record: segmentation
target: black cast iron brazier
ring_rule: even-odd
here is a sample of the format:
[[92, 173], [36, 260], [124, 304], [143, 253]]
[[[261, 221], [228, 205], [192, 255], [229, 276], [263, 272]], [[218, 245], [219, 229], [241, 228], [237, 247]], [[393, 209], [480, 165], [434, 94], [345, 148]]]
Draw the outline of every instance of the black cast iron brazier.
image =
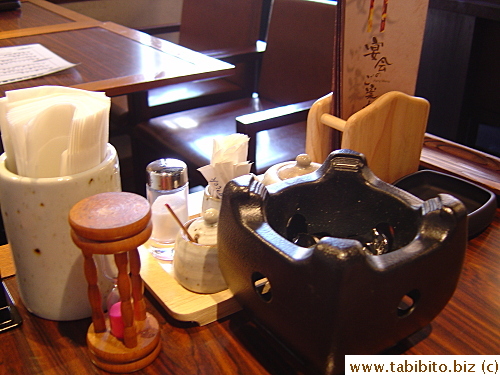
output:
[[343, 372], [345, 354], [377, 354], [424, 327], [443, 309], [455, 290], [461, 270], [467, 241], [467, 215], [464, 205], [454, 197], [444, 194], [425, 201], [378, 179], [366, 165], [364, 156], [349, 150], [339, 150], [330, 154], [320, 169], [314, 173], [266, 187], [251, 176], [243, 176], [230, 182], [224, 190], [218, 230], [218, 246], [220, 267], [229, 287], [242, 307], [252, 314], [254, 319], [284, 344], [313, 372], [331, 374]]

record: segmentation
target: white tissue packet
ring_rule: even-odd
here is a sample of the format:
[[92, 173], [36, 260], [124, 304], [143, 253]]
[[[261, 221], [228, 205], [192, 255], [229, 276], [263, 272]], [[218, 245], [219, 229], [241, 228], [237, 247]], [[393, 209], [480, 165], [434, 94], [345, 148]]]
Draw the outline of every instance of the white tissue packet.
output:
[[214, 138], [212, 156], [210, 164], [197, 169], [202, 173], [209, 185], [209, 192], [213, 197], [221, 198], [224, 187], [226, 183], [237, 177], [250, 173], [251, 164], [248, 160], [248, 146], [249, 136], [237, 133], [220, 138]]

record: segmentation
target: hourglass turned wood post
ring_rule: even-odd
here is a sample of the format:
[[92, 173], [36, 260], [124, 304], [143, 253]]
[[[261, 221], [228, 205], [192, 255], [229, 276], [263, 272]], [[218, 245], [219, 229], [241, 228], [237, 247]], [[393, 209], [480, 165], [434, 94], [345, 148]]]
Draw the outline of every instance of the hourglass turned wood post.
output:
[[[150, 205], [146, 199], [136, 194], [121, 192], [111, 192], [94, 195], [79, 202], [70, 210], [69, 218], [72, 239], [81, 250], [84, 256], [84, 268], [88, 286], [88, 296], [92, 309], [92, 323], [86, 336], [91, 359], [95, 365], [106, 371], [120, 373], [136, 371], [148, 365], [156, 358], [161, 348], [159, 325], [156, 319], [147, 312], [143, 294], [143, 283], [140, 273], [140, 256], [137, 248], [149, 239], [152, 230]], [[109, 318], [102, 310], [103, 303], [98, 284], [98, 275], [93, 255], [114, 255], [114, 260], [118, 270], [117, 285], [120, 298], [120, 309], [123, 326], [123, 337], [111, 331]]]
[[94, 330], [97, 332], [105, 332], [106, 328], [104, 312], [102, 310], [102, 297], [98, 285], [98, 276], [96, 267], [91, 253], [84, 253], [84, 270], [86, 279], [88, 283], [88, 296], [92, 311], [92, 319], [94, 326]]
[[121, 312], [124, 328], [124, 343], [127, 348], [134, 348], [137, 344], [136, 333], [134, 325], [134, 315], [131, 298], [131, 282], [128, 273], [128, 260], [127, 253], [118, 253], [114, 255], [116, 264], [118, 269], [117, 285], [120, 297], [121, 305]]
[[135, 249], [129, 252], [129, 258], [130, 268], [132, 287], [132, 295], [134, 303], [134, 307], [135, 319], [141, 321], [146, 318], [146, 306], [144, 298], [143, 299], [144, 286], [142, 278], [140, 276], [140, 266], [141, 268], [139, 252]]

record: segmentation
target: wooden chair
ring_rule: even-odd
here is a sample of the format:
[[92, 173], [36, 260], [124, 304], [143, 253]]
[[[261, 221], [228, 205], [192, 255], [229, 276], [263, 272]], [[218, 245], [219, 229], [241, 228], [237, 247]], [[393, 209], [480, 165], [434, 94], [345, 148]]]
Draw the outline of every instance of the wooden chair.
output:
[[[143, 119], [197, 107], [203, 105], [208, 105], [251, 95], [255, 88], [256, 77], [260, 53], [256, 43], [261, 33], [261, 23], [263, 3], [270, 0], [184, 0], [179, 29], [179, 44], [191, 49], [228, 62], [236, 66], [234, 71], [229, 77], [193, 81], [171, 85], [147, 91], [147, 100], [149, 107], [149, 113], [142, 114]], [[112, 128], [116, 130], [126, 130], [134, 120], [128, 117], [128, 96], [112, 97], [111, 118]], [[145, 30], [151, 32], [168, 30], [175, 31], [175, 27], [159, 27]]]
[[[210, 162], [212, 141], [213, 137], [236, 133], [235, 117], [262, 110], [281, 111], [277, 107], [287, 105], [287, 109], [294, 107], [293, 103], [299, 103], [313, 100], [331, 91], [336, 5], [314, 1], [294, 0], [275, 0], [273, 6], [269, 24], [267, 46], [263, 56], [260, 76], [258, 84], [258, 97], [245, 98], [158, 117], [139, 124], [134, 128], [132, 142], [136, 179], [139, 183], [138, 188], [143, 191], [144, 169], [149, 161], [162, 157], [173, 157], [181, 159], [188, 164], [191, 185], [207, 183], [196, 169]], [[252, 142], [257, 138], [257, 159], [252, 154], [249, 160], [255, 160], [257, 173], [263, 172], [270, 166], [281, 161], [292, 160], [305, 149], [305, 120], [301, 123], [260, 132], [257, 137], [253, 137]]]

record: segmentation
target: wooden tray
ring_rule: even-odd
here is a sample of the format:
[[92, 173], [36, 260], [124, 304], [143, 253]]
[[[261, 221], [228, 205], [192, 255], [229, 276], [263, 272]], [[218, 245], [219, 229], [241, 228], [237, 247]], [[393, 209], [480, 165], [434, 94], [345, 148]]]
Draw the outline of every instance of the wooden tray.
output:
[[15, 271], [16, 272], [14, 263], [11, 250], [9, 245], [5, 244], [0, 246], [0, 275], [2, 278], [6, 278], [15, 275]]
[[241, 310], [241, 308], [234, 298], [231, 292], [227, 290], [212, 294], [201, 294], [190, 292], [179, 284], [174, 278], [172, 272], [172, 262], [159, 260], [153, 257], [150, 252], [151, 245], [147, 243], [139, 248], [139, 252], [141, 257], [141, 275], [147, 288], [173, 318], [182, 321], [192, 321], [201, 325], [205, 325], [227, 316]]
[[[184, 288], [176, 281], [172, 275], [172, 263], [158, 260], [151, 255], [149, 250], [150, 246], [147, 243], [139, 248], [141, 259], [141, 275], [147, 288], [172, 317], [181, 321], [191, 321], [196, 322], [200, 325], [205, 325], [229, 315], [242, 309], [233, 297], [232, 293], [228, 290], [213, 294], [199, 294], [191, 292]], [[0, 247], [0, 270], [2, 277], [8, 277], [15, 274], [15, 269], [9, 245], [4, 245]]]
[[[191, 321], [196, 322], [200, 325], [206, 325], [242, 309], [238, 304], [229, 290], [213, 294], [198, 294], [189, 291], [176, 282], [172, 274], [172, 263], [158, 260], [151, 255], [150, 251], [151, 245], [147, 243], [139, 248], [141, 260], [141, 275], [147, 288], [172, 317], [181, 321]], [[9, 244], [0, 247], [0, 270], [2, 277], [7, 277], [15, 274], [15, 268]], [[199, 192], [189, 195], [190, 218], [195, 217], [199, 214], [203, 192]]]

